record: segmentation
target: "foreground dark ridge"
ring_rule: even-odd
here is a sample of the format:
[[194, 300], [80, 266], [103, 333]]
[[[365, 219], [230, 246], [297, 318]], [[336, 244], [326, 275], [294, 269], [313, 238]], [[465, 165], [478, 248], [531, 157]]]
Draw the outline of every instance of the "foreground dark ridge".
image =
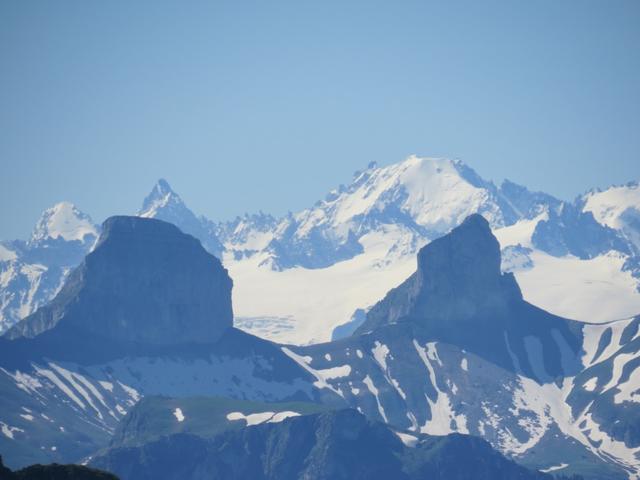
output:
[[4, 466], [1, 455], [0, 457], [0, 480], [120, 480], [115, 475], [96, 469], [78, 465], [61, 465], [57, 464], [43, 465], [33, 465], [16, 471], [12, 471]]

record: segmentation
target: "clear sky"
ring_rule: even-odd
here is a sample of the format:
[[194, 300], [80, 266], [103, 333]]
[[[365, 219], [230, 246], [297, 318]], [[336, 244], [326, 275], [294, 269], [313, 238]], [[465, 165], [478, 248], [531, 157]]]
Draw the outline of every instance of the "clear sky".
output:
[[307, 207], [368, 163], [392, 164], [413, 153], [462, 159], [484, 177], [498, 182], [505, 178], [569, 199], [589, 188], [640, 178], [640, 0], [458, 1], [185, 1], [13, 1], [0, 2], [0, 238], [26, 237], [43, 209], [63, 199], [72, 201], [98, 221], [114, 213], [134, 213], [159, 176], [167, 178], [194, 211], [218, 221], [258, 210], [279, 214]]

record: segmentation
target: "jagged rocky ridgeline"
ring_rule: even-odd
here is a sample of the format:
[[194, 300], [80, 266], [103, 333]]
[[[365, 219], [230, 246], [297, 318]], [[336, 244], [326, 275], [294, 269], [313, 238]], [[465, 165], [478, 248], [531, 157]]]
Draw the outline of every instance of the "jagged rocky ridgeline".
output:
[[[420, 250], [417, 272], [374, 307], [356, 335], [334, 342], [303, 347], [276, 345], [236, 330], [224, 316], [191, 316], [200, 332], [218, 332], [207, 342], [197, 341], [190, 333], [159, 338], [157, 333], [137, 332], [153, 324], [153, 316], [126, 316], [127, 323], [109, 333], [94, 324], [105, 318], [103, 310], [87, 309], [87, 315], [74, 317], [80, 308], [106, 296], [143, 309], [171, 308], [172, 301], [209, 301], [197, 295], [216, 297], [220, 312], [232, 312], [227, 272], [191, 237], [160, 221], [130, 217], [109, 220], [123, 225], [122, 235], [116, 234], [106, 223], [98, 245], [60, 293], [62, 301], [45, 309], [45, 328], [26, 328], [26, 335], [0, 339], [0, 421], [3, 427], [0, 445], [11, 467], [43, 460], [76, 461], [107, 445], [119, 421], [142, 396], [223, 396], [258, 401], [319, 402], [329, 406], [349, 406], [418, 438], [424, 435], [444, 436], [455, 432], [480, 436], [500, 452], [531, 468], [581, 474], [587, 478], [623, 478], [638, 472], [640, 447], [635, 436], [638, 342], [638, 320], [627, 320], [606, 326], [585, 325], [555, 316], [526, 303], [512, 275], [500, 272], [500, 250], [487, 222], [481, 216], [471, 216], [452, 232]], [[208, 287], [157, 299], [154, 281], [166, 288], [172, 285], [171, 272], [199, 275], [199, 261], [206, 261], [215, 274]], [[126, 246], [132, 243], [155, 250], [136, 264]], [[144, 234], [159, 227], [162, 240]], [[139, 275], [124, 264], [132, 263], [142, 270]], [[186, 260], [175, 266], [172, 256]], [[108, 293], [92, 285], [115, 290]], [[132, 287], [121, 290], [120, 281]]]

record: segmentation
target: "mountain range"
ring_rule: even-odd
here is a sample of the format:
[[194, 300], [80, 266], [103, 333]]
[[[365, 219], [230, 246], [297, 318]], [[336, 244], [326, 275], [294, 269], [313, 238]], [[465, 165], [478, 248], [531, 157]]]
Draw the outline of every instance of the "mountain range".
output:
[[[339, 456], [342, 437], [329, 435], [343, 419], [366, 432], [354, 441], [372, 452], [383, 450], [396, 478], [414, 478], [435, 462], [454, 479], [478, 468], [471, 459], [458, 473], [447, 470], [462, 450], [482, 452], [478, 460], [497, 467], [485, 474], [492, 478], [513, 478], [512, 460], [524, 467], [521, 479], [535, 471], [595, 478], [638, 478], [640, 470], [640, 315], [640, 189], [637, 183], [587, 193], [569, 203], [506, 181], [499, 188], [456, 160], [413, 158], [384, 168], [372, 164], [307, 210], [280, 218], [261, 213], [217, 223], [194, 214], [163, 179], [156, 184], [135, 216], [113, 216], [99, 226], [67, 201], [46, 210], [29, 240], [0, 243], [0, 412], [0, 451], [13, 469], [41, 462], [93, 462], [126, 478], [152, 476], [174, 450], [191, 453], [189, 471], [175, 469], [174, 478], [202, 478], [202, 467], [229, 478], [322, 477], [321, 462], [348, 473], [355, 467]], [[242, 447], [269, 461], [235, 470], [223, 459]], [[293, 431], [307, 439], [308, 451], [301, 457], [285, 453]], [[317, 448], [336, 453], [329, 457], [316, 457]], [[484, 444], [454, 436], [482, 437]]]
[[[234, 280], [233, 300], [236, 327], [270, 340], [298, 344], [318, 343], [353, 332], [371, 307], [391, 289], [399, 285], [415, 268], [415, 257], [420, 248], [455, 227], [470, 214], [479, 213], [488, 220], [501, 245], [503, 270], [514, 273], [526, 299], [556, 315], [592, 322], [604, 322], [633, 317], [640, 309], [640, 188], [637, 183], [590, 191], [569, 202], [505, 181], [499, 186], [487, 181], [462, 162], [413, 156], [398, 164], [382, 167], [372, 164], [355, 174], [351, 182], [334, 189], [310, 208], [279, 218], [263, 213], [247, 214], [230, 221], [216, 222], [194, 214], [164, 180], [159, 181], [144, 200], [137, 216], [165, 220], [197, 238], [209, 252], [220, 258]], [[67, 201], [45, 211], [30, 239], [0, 242], [0, 332], [5, 330], [52, 299], [62, 286], [65, 277], [93, 247], [101, 228]]]
[[[214, 470], [220, 478], [279, 478], [325, 478], [325, 472], [342, 472], [333, 478], [348, 478], [352, 474], [373, 475], [367, 468], [356, 469], [355, 459], [370, 461], [373, 469], [400, 478], [468, 478], [470, 471], [482, 472], [483, 478], [546, 478], [542, 474], [578, 475], [587, 479], [637, 478], [640, 473], [639, 397], [640, 317], [604, 323], [568, 320], [530, 304], [523, 295], [515, 274], [502, 270], [501, 246], [484, 216], [472, 213], [450, 231], [418, 250], [416, 270], [369, 309], [351, 335], [328, 342], [309, 345], [277, 344], [241, 331], [232, 324], [232, 285], [228, 270], [195, 239], [165, 221], [140, 217], [113, 217], [104, 222], [95, 246], [69, 275], [52, 301], [10, 328], [0, 341], [0, 450], [11, 468], [38, 462], [87, 462], [128, 479], [164, 471], [169, 478], [201, 479]], [[242, 451], [265, 462], [237, 465]], [[361, 452], [350, 462], [344, 451]]]

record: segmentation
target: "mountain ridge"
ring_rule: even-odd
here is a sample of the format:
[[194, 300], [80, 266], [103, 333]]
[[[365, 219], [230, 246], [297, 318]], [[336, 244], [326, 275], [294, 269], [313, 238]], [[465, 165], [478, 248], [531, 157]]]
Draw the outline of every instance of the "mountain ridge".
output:
[[[154, 478], [161, 471], [163, 478], [197, 480], [209, 478], [241, 479], [245, 478], [268, 479], [329, 479], [364, 478], [381, 479], [395, 478], [407, 480], [427, 477], [437, 479], [467, 478], [472, 473], [476, 479], [541, 479], [553, 478], [545, 474], [532, 472], [498, 455], [482, 440], [461, 436], [416, 441], [413, 447], [408, 447], [384, 425], [369, 421], [355, 410], [340, 410], [329, 412], [288, 418], [279, 423], [265, 424], [224, 432], [209, 440], [183, 434], [172, 435], [138, 448], [116, 449], [92, 461], [92, 465], [115, 470], [124, 480]], [[465, 462], [454, 461], [455, 456], [465, 454]], [[238, 451], [243, 451], [244, 461], [239, 462]], [[162, 464], [154, 470], [153, 463]]]
[[[265, 214], [246, 215], [229, 222], [214, 222], [193, 213], [166, 180], [159, 180], [143, 203], [137, 214], [165, 219], [198, 238], [207, 250], [220, 258], [236, 280], [233, 300], [238, 315], [237, 324], [248, 331], [276, 341], [303, 344], [328, 340], [338, 326], [346, 326], [358, 311], [366, 311], [389, 290], [401, 283], [412, 270], [417, 250], [461, 222], [468, 214], [482, 212], [490, 221], [503, 249], [503, 268], [516, 274], [525, 298], [560, 316], [595, 321], [625, 318], [640, 311], [640, 254], [636, 245], [638, 225], [634, 218], [640, 210], [640, 199], [635, 199], [633, 185], [606, 190], [611, 194], [586, 203], [586, 195], [568, 203], [541, 192], [534, 192], [507, 180], [498, 186], [484, 179], [463, 162], [412, 156], [403, 162], [381, 167], [371, 164], [355, 174], [351, 183], [333, 190], [310, 208], [278, 218]], [[52, 238], [45, 249], [21, 242], [0, 243], [0, 333], [56, 295], [70, 269], [78, 265], [92, 245], [78, 245], [58, 237], [54, 255]], [[600, 213], [615, 207], [620, 202], [617, 219], [605, 219]], [[544, 281], [551, 276], [557, 279], [556, 284]], [[307, 284], [311, 297], [300, 289]]]

